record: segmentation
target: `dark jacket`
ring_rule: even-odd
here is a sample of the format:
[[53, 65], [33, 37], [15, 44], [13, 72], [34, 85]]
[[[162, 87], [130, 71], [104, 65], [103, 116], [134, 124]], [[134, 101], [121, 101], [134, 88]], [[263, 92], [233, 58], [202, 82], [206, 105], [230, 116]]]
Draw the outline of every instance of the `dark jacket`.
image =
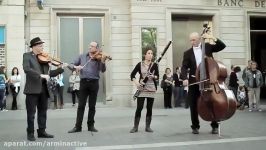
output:
[[[23, 69], [26, 75], [26, 81], [24, 90], [24, 94], [40, 94], [42, 90], [42, 84], [46, 84], [47, 87], [47, 85], [48, 84], [41, 82], [43, 81], [41, 77], [39, 76], [42, 74], [48, 74], [48, 70], [49, 72], [49, 73], [50, 77], [54, 77], [61, 73], [62, 73], [65, 71], [61, 68], [59, 68], [55, 70], [51, 70], [49, 71], [49, 67], [48, 63], [44, 64], [41, 64], [43, 69], [43, 71], [41, 71], [41, 68], [39, 62], [36, 57], [36, 55], [32, 52], [28, 52], [23, 54]], [[45, 89], [49, 90], [47, 88]]]
[[[139, 62], [135, 67], [131, 73], [130, 78], [131, 76], [131, 80], [132, 82], [134, 77], [135, 78], [136, 73], [139, 73], [140, 75], [140, 80], [143, 79], [141, 72], [141, 63], [143, 62]], [[153, 63], [153, 66], [151, 66], [150, 71], [150, 72], [154, 72], [154, 75], [157, 76], [158, 80], [159, 78], [159, 72], [157, 63]], [[157, 90], [157, 83], [155, 79], [154, 82], [156, 88]]]
[[175, 87], [179, 87], [183, 86], [183, 82], [179, 80], [180, 74], [178, 77], [177, 73], [174, 73], [173, 75], [173, 79], [175, 82]]
[[[196, 82], [196, 80], [195, 75], [197, 67], [196, 62], [195, 56], [193, 50], [192, 46], [191, 48], [184, 52], [182, 65], [181, 72], [181, 77], [179, 77], [183, 80], [186, 80], [187, 78], [187, 70], [190, 69], [189, 76], [189, 82], [190, 84]], [[206, 56], [211, 57], [213, 57], [212, 53], [214, 52], [218, 52], [224, 49], [227, 46], [220, 40], [218, 38], [215, 45], [212, 45], [208, 43], [205, 44], [205, 48]]]
[[235, 72], [231, 72], [230, 76], [229, 77], [229, 86], [232, 87], [236, 87], [237, 89], [238, 85], [239, 87], [238, 80], [237, 76]]

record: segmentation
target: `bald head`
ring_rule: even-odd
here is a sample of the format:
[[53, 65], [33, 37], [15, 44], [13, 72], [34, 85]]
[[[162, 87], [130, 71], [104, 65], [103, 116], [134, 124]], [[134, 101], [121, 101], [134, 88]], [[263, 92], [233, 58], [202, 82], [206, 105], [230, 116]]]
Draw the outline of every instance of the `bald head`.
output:
[[89, 46], [89, 52], [94, 52], [98, 50], [98, 43], [94, 41], [90, 43]]
[[192, 32], [189, 37], [190, 42], [193, 47], [198, 47], [200, 43], [200, 37], [199, 33], [195, 32]]

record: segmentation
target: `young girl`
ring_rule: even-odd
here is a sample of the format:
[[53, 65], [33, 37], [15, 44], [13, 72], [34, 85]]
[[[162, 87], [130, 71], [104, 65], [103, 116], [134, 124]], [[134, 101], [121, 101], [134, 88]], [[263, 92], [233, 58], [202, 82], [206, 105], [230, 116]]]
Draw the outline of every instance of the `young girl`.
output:
[[80, 82], [80, 78], [79, 73], [74, 70], [72, 73], [72, 74], [69, 78], [69, 86], [73, 88], [73, 91], [71, 92], [72, 96], [72, 104], [73, 102], [72, 106], [75, 106], [76, 100], [76, 96], [77, 96], [79, 100], [79, 94]]
[[238, 98], [239, 106], [238, 106], [240, 110], [243, 110], [245, 108], [245, 104], [247, 100], [247, 98], [245, 88], [244, 86], [240, 86], [239, 89], [239, 93]]
[[14, 67], [12, 70], [11, 76], [12, 75], [10, 78], [10, 87], [13, 98], [12, 106], [12, 110], [17, 110], [17, 96], [20, 90], [21, 75], [20, 77], [20, 75], [17, 67]]

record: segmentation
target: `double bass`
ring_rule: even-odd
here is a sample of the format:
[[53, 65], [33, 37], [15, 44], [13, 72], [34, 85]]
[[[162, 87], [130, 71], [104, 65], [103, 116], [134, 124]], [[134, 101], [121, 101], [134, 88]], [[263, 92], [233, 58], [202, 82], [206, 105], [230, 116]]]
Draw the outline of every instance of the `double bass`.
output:
[[[232, 91], [228, 89], [225, 83], [225, 79], [227, 78], [227, 70], [224, 64], [218, 61], [214, 60], [214, 58], [206, 56], [205, 51], [205, 38], [202, 38], [202, 61], [196, 71], [196, 78], [199, 84], [201, 94], [198, 100], [198, 113], [203, 120], [208, 121], [214, 121], [218, 122], [226, 120], [233, 116], [237, 108], [237, 104], [236, 99]], [[207, 34], [210, 29], [206, 23], [204, 26], [203, 34]]]

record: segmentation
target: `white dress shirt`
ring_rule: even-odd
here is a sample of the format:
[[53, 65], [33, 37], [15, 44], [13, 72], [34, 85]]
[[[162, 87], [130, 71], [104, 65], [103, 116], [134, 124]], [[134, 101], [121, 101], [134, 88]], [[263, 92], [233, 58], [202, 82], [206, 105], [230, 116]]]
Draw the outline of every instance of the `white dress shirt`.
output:
[[201, 45], [200, 43], [198, 47], [193, 47], [193, 50], [196, 61], [197, 67], [198, 67], [202, 60], [202, 52]]

